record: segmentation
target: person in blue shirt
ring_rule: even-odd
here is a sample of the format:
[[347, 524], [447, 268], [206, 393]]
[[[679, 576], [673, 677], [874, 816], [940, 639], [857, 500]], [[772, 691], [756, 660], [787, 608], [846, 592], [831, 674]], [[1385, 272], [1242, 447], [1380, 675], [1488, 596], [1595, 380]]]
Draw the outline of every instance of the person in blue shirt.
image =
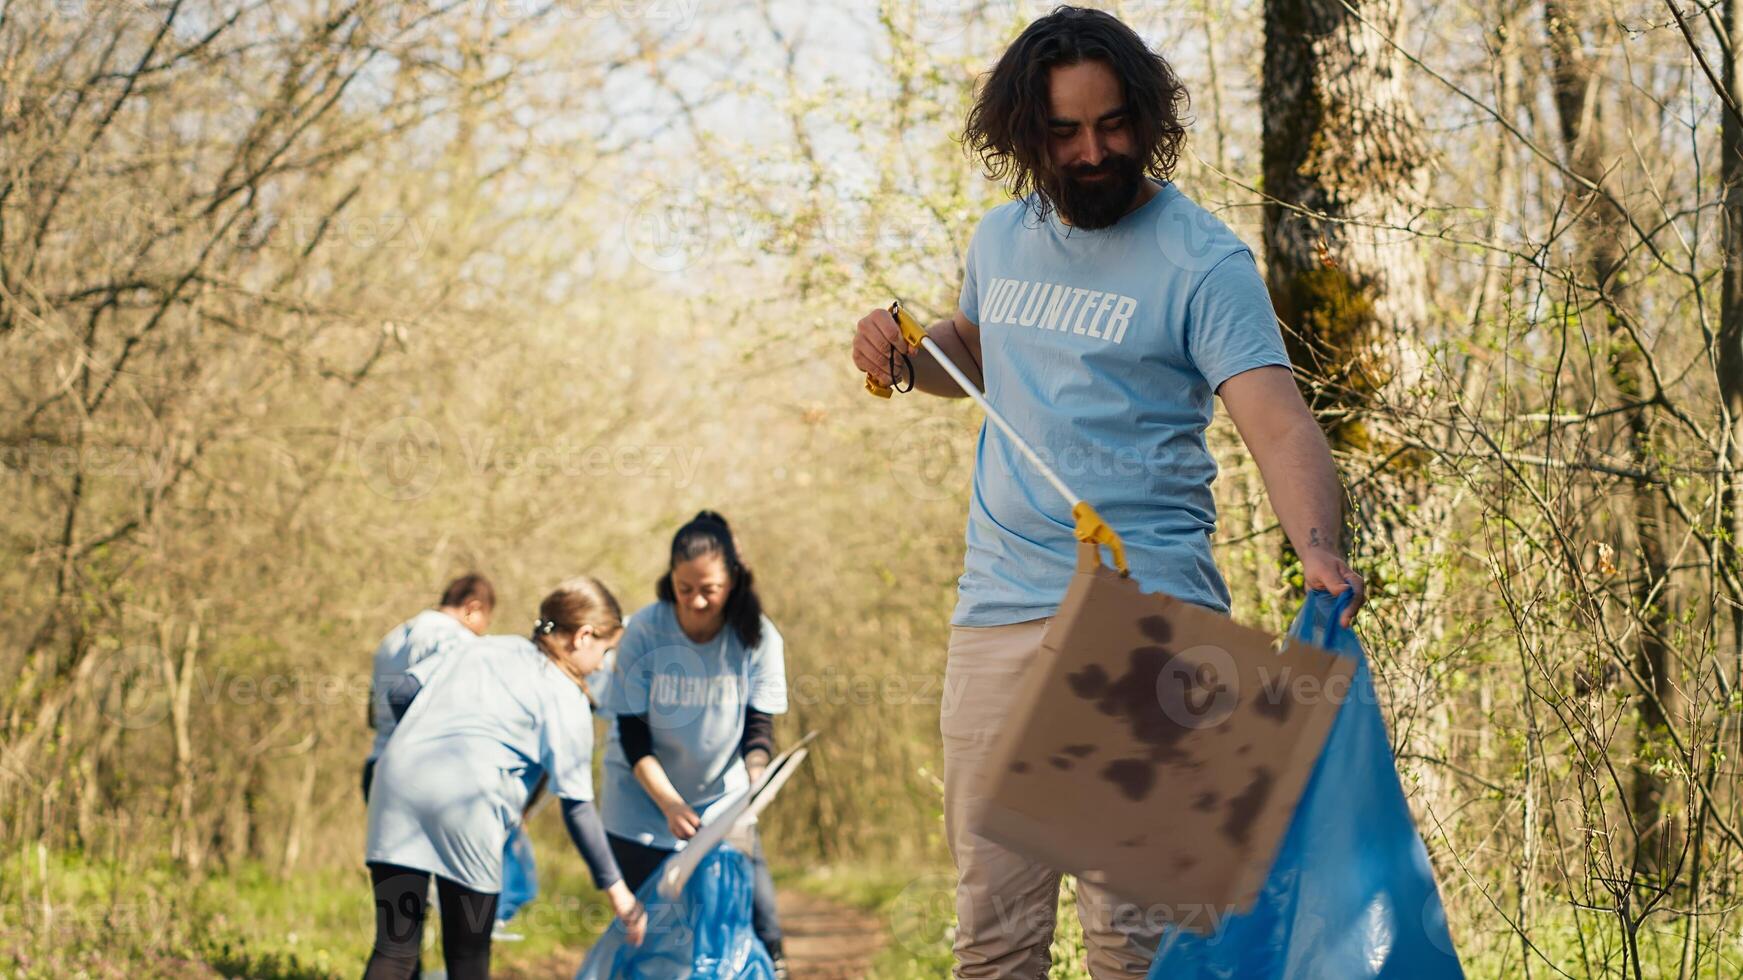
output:
[[430, 878], [434, 875], [440, 908], [444, 956], [450, 980], [472, 980], [489, 976], [491, 931], [503, 879], [503, 851], [510, 829], [519, 822], [532, 787], [542, 778], [559, 801], [570, 836], [633, 943], [641, 942], [646, 914], [625, 883], [592, 802], [592, 726], [585, 679], [623, 633], [616, 599], [595, 579], [580, 577], [563, 583], [543, 600], [530, 638], [491, 635], [448, 647], [412, 667], [388, 695], [398, 726], [378, 760], [370, 799], [366, 856], [376, 901], [376, 937], [365, 980], [404, 980], [417, 969]]
[[[375, 732], [369, 754], [363, 764], [362, 791], [367, 805], [374, 766], [396, 726], [386, 695], [409, 669], [449, 644], [484, 634], [492, 618], [496, 599], [493, 586], [484, 575], [469, 573], [453, 580], [444, 590], [436, 608], [423, 611], [388, 633], [376, 648], [372, 664], [369, 725]], [[517, 910], [537, 895], [531, 840], [516, 827], [505, 844], [504, 859], [510, 882], [499, 910], [497, 937], [518, 939], [504, 927]]]
[[[765, 770], [773, 751], [772, 717], [788, 710], [783, 638], [763, 613], [752, 571], [742, 562], [727, 521], [714, 511], [702, 511], [673, 535], [667, 572], [656, 582], [657, 601], [633, 614], [617, 651], [607, 710], [616, 718], [604, 757], [604, 820], [609, 842], [632, 888], [637, 888], [720, 807], [748, 788]], [[751, 856], [755, 865], [753, 926], [783, 978], [786, 970], [772, 883], [759, 839]]]
[[[1226, 612], [1230, 597], [1212, 556], [1215, 463], [1204, 438], [1219, 396], [1262, 473], [1274, 511], [1302, 563], [1307, 588], [1356, 593], [1342, 621], [1346, 626], [1363, 599], [1363, 581], [1344, 560], [1341, 485], [1325, 439], [1297, 389], [1268, 292], [1249, 247], [1171, 181], [1185, 135], [1186, 90], [1167, 62], [1116, 16], [1066, 5], [1030, 23], [983, 79], [963, 133], [966, 147], [1014, 198], [984, 215], [968, 247], [957, 309], [927, 333], [1074, 491], [1091, 503], [1124, 540], [1132, 574], [1142, 587]], [[979, 791], [998, 731], [1010, 722], [1012, 680], [1030, 667], [1073, 574], [1076, 548], [1071, 508], [998, 428], [982, 425], [972, 480], [963, 567], [945, 669], [946, 700], [942, 713], [947, 837], [958, 871], [956, 977], [1046, 976], [1060, 874], [972, 832]], [[1092, 881], [1079, 880], [1078, 905], [1093, 977], [1142, 977], [1153, 958], [1161, 929]], [[930, 355], [913, 354], [911, 372], [895, 355], [907, 349], [890, 314], [880, 306], [857, 322], [852, 362], [882, 384], [898, 381], [942, 398], [966, 395]]]
[[381, 640], [373, 656], [370, 698], [369, 726], [375, 734], [362, 771], [362, 791], [367, 804], [375, 764], [393, 733], [396, 723], [386, 696], [410, 668], [438, 651], [446, 644], [482, 635], [488, 628], [493, 616], [496, 598], [493, 586], [484, 575], [469, 573], [454, 579], [444, 590], [435, 609], [426, 609], [393, 629]]

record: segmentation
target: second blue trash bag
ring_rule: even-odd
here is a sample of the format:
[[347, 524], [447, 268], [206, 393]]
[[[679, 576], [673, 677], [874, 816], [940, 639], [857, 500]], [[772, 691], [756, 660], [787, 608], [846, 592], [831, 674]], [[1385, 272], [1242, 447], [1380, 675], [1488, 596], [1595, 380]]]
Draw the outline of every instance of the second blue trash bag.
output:
[[1336, 719], [1268, 877], [1253, 907], [1247, 913], [1227, 916], [1209, 936], [1172, 928], [1163, 935], [1149, 980], [1391, 980], [1437, 980], [1462, 977], [1427, 854], [1407, 806], [1363, 651], [1354, 634], [1336, 623], [1351, 594], [1335, 597], [1317, 590], [1310, 593], [1289, 634], [1358, 661], [1350, 692]]
[[729, 845], [723, 844], [701, 860], [677, 902], [666, 902], [656, 894], [661, 871], [657, 868], [637, 893], [648, 914], [647, 934], [639, 947], [628, 944], [621, 922], [615, 920], [586, 956], [575, 980], [774, 980], [773, 963], [752, 929], [752, 873], [750, 860]]
[[497, 912], [498, 922], [506, 922], [513, 918], [517, 911], [537, 896], [538, 890], [536, 866], [530, 839], [523, 826], [517, 824], [511, 827], [504, 849], [503, 877]]

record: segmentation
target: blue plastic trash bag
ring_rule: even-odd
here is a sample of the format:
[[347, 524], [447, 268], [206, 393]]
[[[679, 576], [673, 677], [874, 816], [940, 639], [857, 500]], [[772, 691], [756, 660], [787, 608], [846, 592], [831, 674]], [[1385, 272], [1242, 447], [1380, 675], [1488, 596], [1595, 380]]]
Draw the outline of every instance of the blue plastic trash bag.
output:
[[575, 980], [774, 980], [773, 963], [752, 929], [752, 864], [742, 853], [723, 843], [701, 861], [677, 902], [666, 902], [656, 894], [661, 871], [656, 869], [637, 894], [648, 913], [647, 934], [639, 947], [627, 943], [621, 921], [615, 920], [585, 958]]
[[512, 826], [504, 848], [502, 886], [497, 909], [497, 920], [502, 923], [510, 920], [519, 909], [535, 898], [538, 892], [536, 867], [530, 838], [522, 826]]
[[1336, 624], [1352, 593], [1336, 597], [1315, 589], [1290, 629], [1290, 635], [1358, 660], [1349, 695], [1338, 714], [1263, 889], [1249, 912], [1224, 918], [1210, 935], [1172, 928], [1164, 932], [1149, 980], [1272, 978], [1295, 980], [1364, 980], [1371, 977], [1428, 980], [1462, 977], [1425, 847], [1416, 830], [1405, 799], [1363, 651], [1354, 634]]

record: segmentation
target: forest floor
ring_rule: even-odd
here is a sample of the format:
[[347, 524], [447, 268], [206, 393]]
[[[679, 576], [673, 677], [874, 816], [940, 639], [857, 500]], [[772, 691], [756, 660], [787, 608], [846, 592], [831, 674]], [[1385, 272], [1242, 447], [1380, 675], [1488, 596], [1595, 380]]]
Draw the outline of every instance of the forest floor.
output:
[[[872, 962], [888, 940], [876, 916], [838, 901], [796, 888], [779, 888], [777, 900], [784, 936], [784, 944], [793, 980], [862, 980], [870, 975]], [[554, 950], [535, 960], [510, 964], [492, 972], [505, 980], [565, 980], [572, 977], [586, 949]], [[429, 970], [424, 976], [434, 980]]]

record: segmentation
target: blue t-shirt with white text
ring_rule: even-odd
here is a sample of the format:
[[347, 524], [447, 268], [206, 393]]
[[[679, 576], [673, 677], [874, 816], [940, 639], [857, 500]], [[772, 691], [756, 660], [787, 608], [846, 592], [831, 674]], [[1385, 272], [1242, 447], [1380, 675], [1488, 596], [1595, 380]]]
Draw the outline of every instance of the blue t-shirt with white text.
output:
[[[760, 643], [747, 649], [730, 625], [702, 644], [692, 641], [679, 626], [672, 603], [658, 601], [636, 612], [625, 626], [603, 704], [605, 715], [645, 715], [652, 736], [653, 752], [678, 793], [706, 822], [713, 807], [726, 804], [750, 785], [740, 752], [747, 706], [770, 715], [785, 713], [788, 708], [783, 637], [764, 616]], [[675, 850], [681, 843], [672, 836], [663, 813], [637, 781], [615, 732], [604, 749], [602, 815], [607, 832], [652, 847]]]
[[[1063, 225], [1054, 213], [1042, 218], [1024, 201], [993, 208], [982, 220], [970, 245], [958, 308], [979, 327], [987, 398], [1074, 492], [1093, 505], [1124, 541], [1133, 577], [1145, 588], [1226, 612], [1230, 598], [1209, 548], [1216, 517], [1211, 483], [1218, 471], [1203, 436], [1213, 416], [1213, 394], [1226, 379], [1253, 368], [1290, 364], [1267, 291], [1249, 249], [1225, 225], [1167, 183], [1152, 198], [1107, 229], [1090, 231]], [[1076, 544], [1070, 506], [996, 427], [982, 424], [977, 451], [955, 625], [993, 626], [1044, 618], [1055, 613], [1075, 568]]]

